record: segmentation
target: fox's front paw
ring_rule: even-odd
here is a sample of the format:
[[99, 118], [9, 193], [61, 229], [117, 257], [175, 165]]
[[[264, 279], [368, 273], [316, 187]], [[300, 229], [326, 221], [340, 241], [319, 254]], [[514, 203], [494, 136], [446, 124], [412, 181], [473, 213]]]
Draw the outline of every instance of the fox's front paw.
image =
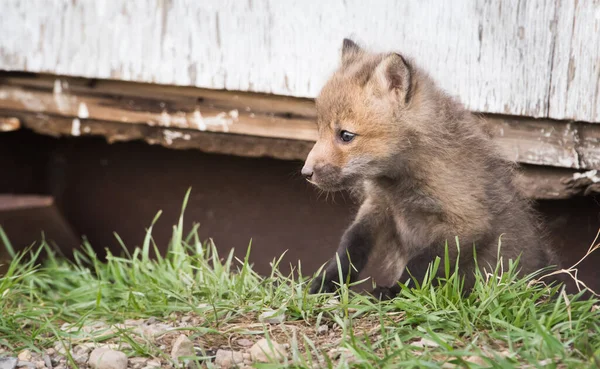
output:
[[337, 291], [338, 285], [331, 279], [326, 277], [328, 276], [323, 277], [323, 275], [319, 275], [312, 280], [311, 286], [309, 290], [309, 294], [326, 293], [333, 293]]

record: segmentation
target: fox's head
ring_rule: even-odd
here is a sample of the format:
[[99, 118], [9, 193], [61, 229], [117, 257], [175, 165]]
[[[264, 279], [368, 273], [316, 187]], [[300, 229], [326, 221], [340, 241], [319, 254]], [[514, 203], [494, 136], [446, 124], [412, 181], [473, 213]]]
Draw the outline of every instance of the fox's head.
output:
[[301, 174], [309, 181], [323, 190], [332, 191], [349, 188], [361, 180], [393, 174], [399, 158], [410, 148], [412, 132], [410, 125], [410, 111], [415, 85], [413, 78], [413, 69], [404, 57], [396, 53], [368, 53], [348, 38], [343, 40], [341, 65], [324, 86], [316, 100], [318, 135], [318, 139], [308, 156]]

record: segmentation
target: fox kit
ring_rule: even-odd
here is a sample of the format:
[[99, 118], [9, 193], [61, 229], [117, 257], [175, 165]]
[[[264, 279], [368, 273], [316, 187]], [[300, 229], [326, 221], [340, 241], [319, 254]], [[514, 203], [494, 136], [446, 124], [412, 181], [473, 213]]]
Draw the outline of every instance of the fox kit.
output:
[[[484, 128], [484, 122], [436, 86], [430, 77], [405, 57], [397, 53], [374, 53], [366, 51], [351, 40], [344, 39], [340, 66], [324, 86], [316, 100], [318, 132], [318, 139], [307, 158], [301, 172], [308, 181], [325, 191], [350, 190], [360, 195], [361, 205], [353, 222], [343, 235], [335, 258], [328, 263], [320, 276], [314, 279], [310, 292], [335, 292], [339, 279], [338, 264], [346, 281], [355, 281], [371, 256], [377, 256], [385, 261], [380, 266], [394, 281], [406, 278], [405, 268], [420, 283], [429, 264], [437, 256], [443, 258], [447, 241], [452, 264], [459, 254], [454, 242], [458, 236], [460, 244], [459, 270], [464, 280], [465, 291], [473, 286], [475, 265], [489, 270], [497, 264], [499, 238], [504, 265], [520, 256], [521, 273], [529, 273], [548, 266], [553, 257], [542, 242], [535, 215], [513, 181], [514, 163], [504, 159]], [[401, 290], [397, 282], [389, 286], [378, 287], [374, 293], [380, 298], [391, 298]], [[473, 253], [473, 246], [476, 250], [477, 265]]]

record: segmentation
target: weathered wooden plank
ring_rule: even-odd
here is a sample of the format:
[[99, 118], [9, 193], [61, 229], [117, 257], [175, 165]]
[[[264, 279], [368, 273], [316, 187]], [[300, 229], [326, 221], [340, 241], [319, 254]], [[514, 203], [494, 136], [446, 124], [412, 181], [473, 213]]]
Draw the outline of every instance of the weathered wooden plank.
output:
[[[67, 118], [71, 123], [71, 134], [76, 136], [87, 133], [88, 126], [82, 123], [87, 119], [136, 125], [187, 129], [191, 131], [204, 131], [312, 142], [316, 139], [316, 114], [313, 102], [306, 99], [284, 98], [271, 95], [207, 90], [187, 87], [180, 93], [177, 87], [114, 81], [95, 81], [66, 78], [58, 79], [48, 76], [32, 78], [12, 76], [0, 79], [0, 108], [5, 115], [36, 112], [51, 116]], [[578, 169], [600, 169], [600, 127], [591, 124], [540, 119], [527, 119], [508, 116], [486, 115], [491, 131], [509, 158], [522, 163]], [[191, 135], [187, 134], [167, 141], [188, 140]]]
[[[85, 119], [81, 123], [82, 135], [104, 137], [109, 143], [141, 140], [153, 145], [159, 145], [174, 149], [193, 149], [205, 152], [250, 157], [270, 157], [278, 159], [304, 161], [314, 142], [308, 141], [290, 140], [250, 136], [203, 132], [194, 130], [175, 128], [164, 128], [160, 127]], [[580, 181], [573, 182], [572, 179], [578, 175], [571, 169], [530, 165], [523, 165], [518, 173], [517, 183], [527, 197], [535, 199], [566, 199], [580, 194], [588, 190], [588, 186]], [[24, 126], [38, 133], [57, 137], [71, 135], [72, 125], [71, 119], [62, 117], [56, 117], [38, 113], [21, 113], [20, 117]]]
[[507, 0], [405, 1], [381, 0], [374, 4], [359, 0], [319, 1], [266, 0], [242, 2], [235, 0], [205, 0], [93, 1], [49, 0], [40, 4], [35, 0], [5, 0], [0, 13], [0, 34], [11, 36], [0, 38], [0, 69], [26, 71], [198, 87], [270, 93], [300, 97], [314, 97], [338, 61], [341, 38], [352, 35], [377, 50], [394, 49], [412, 56], [448, 91], [457, 96], [473, 111], [538, 117], [563, 118], [600, 122], [598, 103], [598, 61], [600, 57], [597, 28], [599, 7], [597, 0], [575, 2], [536, 0], [518, 2]]
[[[128, 124], [111, 121], [100, 121], [92, 119], [83, 119], [80, 124], [81, 136], [96, 136], [103, 137], [110, 143], [133, 141], [144, 141], [153, 145], [161, 145], [173, 149], [195, 149], [208, 153], [212, 153], [251, 157], [268, 157], [285, 160], [304, 160], [315, 142], [298, 140], [271, 138], [255, 136], [226, 134], [222, 133], [211, 133], [188, 129], [159, 127], [137, 124]], [[72, 136], [72, 119], [63, 117], [51, 116], [39, 113], [19, 113], [23, 126], [38, 133], [55, 137]]]
[[557, 26], [557, 35], [553, 55], [552, 81], [549, 102], [549, 115], [558, 119], [578, 119], [598, 122], [600, 115], [600, 0], [587, 0], [583, 1], [557, 1], [558, 9]]
[[81, 134], [81, 120], [88, 118], [134, 124], [141, 124], [196, 129], [201, 131], [224, 132], [276, 138], [292, 138], [300, 140], [316, 140], [316, 132], [313, 121], [308, 119], [286, 118], [278, 117], [273, 114], [255, 113], [237, 109], [229, 110], [206, 103], [199, 97], [180, 96], [176, 99], [171, 96], [158, 95], [153, 98], [140, 98], [103, 95], [75, 94], [69, 91], [67, 82], [57, 80], [53, 91], [30, 89], [6, 85], [0, 86], [0, 109], [37, 112], [72, 117], [72, 134], [76, 136]]
[[525, 196], [529, 198], [551, 200], [566, 199], [583, 194], [586, 190], [585, 186], [579, 187], [570, 185], [569, 182], [578, 173], [569, 169], [532, 165], [521, 165], [517, 173], [516, 180], [517, 185]]
[[523, 119], [512, 117], [487, 116], [487, 120], [490, 124], [493, 134], [510, 159], [523, 163], [561, 167], [578, 169], [582, 167], [581, 158], [578, 152], [579, 140], [578, 124], [569, 122], [561, 122], [544, 119]]

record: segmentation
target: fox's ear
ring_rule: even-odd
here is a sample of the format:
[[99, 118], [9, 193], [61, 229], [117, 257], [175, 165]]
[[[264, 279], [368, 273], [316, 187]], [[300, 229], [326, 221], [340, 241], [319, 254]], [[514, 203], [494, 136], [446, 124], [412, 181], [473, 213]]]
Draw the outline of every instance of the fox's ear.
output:
[[412, 72], [410, 64], [399, 54], [395, 53], [391, 53], [384, 58], [377, 66], [373, 75], [372, 81], [375, 85], [377, 91], [384, 94], [389, 92], [396, 94], [399, 99], [405, 103], [409, 103], [411, 96], [412, 78]]
[[341, 56], [342, 62], [344, 63], [352, 59], [358, 54], [362, 51], [359, 45], [350, 39], [346, 38], [343, 39], [343, 40]]

